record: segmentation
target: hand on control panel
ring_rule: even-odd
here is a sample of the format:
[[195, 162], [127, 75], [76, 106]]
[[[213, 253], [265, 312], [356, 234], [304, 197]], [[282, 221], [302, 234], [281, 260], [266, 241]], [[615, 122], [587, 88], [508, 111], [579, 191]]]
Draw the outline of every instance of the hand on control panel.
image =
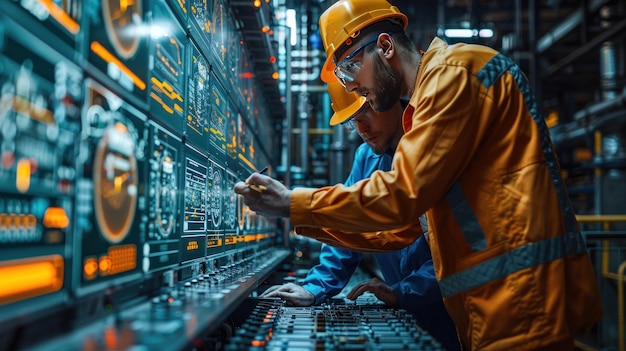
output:
[[376, 278], [373, 278], [368, 281], [365, 281], [358, 284], [348, 293], [347, 298], [351, 300], [356, 300], [360, 296], [366, 292], [370, 292], [374, 294], [378, 299], [384, 302], [387, 306], [394, 307], [398, 307], [398, 302], [396, 297], [391, 287], [382, 281]]
[[259, 296], [263, 298], [275, 297], [280, 298], [288, 303], [288, 304], [296, 306], [309, 306], [313, 305], [315, 301], [315, 297], [309, 291], [305, 289], [301, 286], [293, 283], [287, 283], [283, 285], [276, 285], [269, 288]]

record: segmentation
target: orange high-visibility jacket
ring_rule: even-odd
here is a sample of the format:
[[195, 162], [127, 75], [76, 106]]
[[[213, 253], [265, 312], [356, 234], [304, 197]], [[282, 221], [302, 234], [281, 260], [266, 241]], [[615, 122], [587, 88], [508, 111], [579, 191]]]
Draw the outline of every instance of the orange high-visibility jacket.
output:
[[[338, 186], [315, 189], [298, 188], [292, 191], [290, 209], [292, 222], [300, 233], [334, 245], [340, 244], [354, 248], [391, 250], [411, 242], [421, 233], [417, 220], [420, 213], [426, 212], [430, 229], [429, 238], [435, 269], [446, 306], [457, 327], [462, 344], [470, 350], [532, 350], [557, 341], [569, 339], [596, 323], [601, 313], [601, 304], [596, 277], [569, 201], [549, 135], [540, 110], [521, 71], [510, 59], [485, 46], [459, 44], [450, 46], [436, 38], [422, 58], [414, 91], [404, 115], [405, 134], [399, 143], [390, 172], [376, 172], [369, 178], [350, 187]], [[328, 227], [336, 230], [320, 231], [317, 227]]]

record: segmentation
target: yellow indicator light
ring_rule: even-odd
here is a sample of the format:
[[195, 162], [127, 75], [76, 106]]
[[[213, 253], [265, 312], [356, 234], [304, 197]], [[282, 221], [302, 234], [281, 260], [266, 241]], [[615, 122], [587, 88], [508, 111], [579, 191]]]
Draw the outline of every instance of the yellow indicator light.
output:
[[86, 279], [91, 280], [95, 278], [98, 270], [98, 263], [96, 259], [94, 258], [89, 258], [84, 261], [83, 267], [83, 271]]
[[279, 78], [279, 74], [278, 72], [274, 72], [272, 73], [272, 77], [274, 80], [278, 80]]
[[261, 5], [261, 1], [259, 0], [255, 0], [253, 1], [253, 5], [255, 8], [259, 8]]
[[12, 260], [0, 262], [0, 305], [22, 300], [53, 292], [60, 290], [63, 285], [64, 269], [64, 263], [63, 258], [59, 255], [51, 255], [33, 258]]
[[16, 186], [18, 190], [22, 193], [27, 192], [30, 186], [31, 164], [30, 160], [26, 159], [19, 159], [16, 170]]

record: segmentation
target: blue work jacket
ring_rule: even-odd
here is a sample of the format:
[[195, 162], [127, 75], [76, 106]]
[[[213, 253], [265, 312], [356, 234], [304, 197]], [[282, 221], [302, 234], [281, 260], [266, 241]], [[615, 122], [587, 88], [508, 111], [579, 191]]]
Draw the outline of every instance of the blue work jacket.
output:
[[[460, 348], [455, 327], [443, 304], [441, 293], [434, 273], [431, 255], [428, 243], [423, 235], [410, 245], [400, 250], [388, 253], [374, 254], [379, 266], [385, 282], [391, 286], [400, 307], [411, 313], [420, 327], [428, 332], [448, 350], [459, 350]], [[316, 304], [340, 293], [347, 284], [364, 254], [323, 244], [319, 257], [320, 263], [311, 269], [304, 281], [303, 287], [315, 296]], [[388, 171], [391, 167], [392, 155], [388, 153], [380, 155], [375, 154], [367, 144], [363, 143], [357, 149], [350, 175], [344, 184], [348, 186], [362, 179], [368, 178], [375, 170]]]

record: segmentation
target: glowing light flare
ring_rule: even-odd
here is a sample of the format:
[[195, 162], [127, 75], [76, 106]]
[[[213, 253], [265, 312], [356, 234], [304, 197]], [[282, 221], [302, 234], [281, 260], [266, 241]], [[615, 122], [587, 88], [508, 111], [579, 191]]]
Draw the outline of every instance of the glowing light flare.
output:
[[261, 29], [262, 32], [264, 33], [268, 33], [270, 30], [271, 29], [267, 26], [263, 26]]
[[261, 4], [261, 1], [259, 0], [254, 0], [253, 2], [253, 6], [256, 8], [260, 8]]
[[269, 60], [271, 63], [275, 63], [276, 61], [276, 57], [274, 56], [270, 56]]
[[0, 305], [25, 299], [53, 292], [60, 290], [63, 285], [64, 269], [64, 263], [63, 258], [59, 255], [51, 255], [32, 258], [12, 260], [0, 262]]
[[480, 29], [475, 29], [449, 28], [444, 31], [446, 37], [451, 38], [470, 38], [474, 37], [487, 38], [492, 38], [494, 34], [493, 30], [488, 28]]
[[278, 80], [279, 78], [280, 77], [278, 72], [274, 72], [272, 73], [272, 77], [274, 80]]

